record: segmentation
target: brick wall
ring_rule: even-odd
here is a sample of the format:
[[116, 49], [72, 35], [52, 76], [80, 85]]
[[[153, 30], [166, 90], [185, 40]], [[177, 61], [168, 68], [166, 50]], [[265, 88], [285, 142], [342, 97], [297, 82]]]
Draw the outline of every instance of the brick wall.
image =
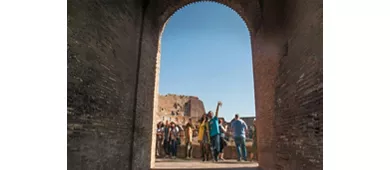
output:
[[281, 59], [276, 83], [275, 104], [275, 123], [276, 169], [285, 170], [303, 170], [322, 169], [322, 143], [323, 145], [322, 122], [323, 108], [322, 101], [323, 89], [322, 84], [323, 80], [322, 59], [322, 0], [292, 0], [287, 3], [286, 9], [287, 17], [286, 29], [288, 38], [285, 48], [285, 53]]
[[130, 145], [132, 138], [134, 103], [138, 56], [142, 9], [140, 3], [136, 1], [129, 1], [113, 2], [68, 0], [68, 32], [67, 43], [68, 47], [67, 54], [68, 75], [67, 92], [68, 98], [67, 102], [68, 112], [67, 117], [68, 125], [67, 146], [68, 169], [76, 170], [95, 169], [129, 169], [129, 161], [131, 150]]
[[[84, 1], [68, 0], [68, 104], [68, 169], [129, 169], [146, 170], [153, 166], [154, 159], [155, 125], [154, 114], [157, 108], [159, 64], [160, 60], [159, 39], [166, 20], [177, 10], [196, 0], [177, 1], [173, 0], [155, 1], [140, 0], [112, 1]], [[246, 23], [251, 35], [256, 105], [259, 164], [263, 169], [274, 170], [322, 169], [322, 0], [216, 0], [237, 11]]]

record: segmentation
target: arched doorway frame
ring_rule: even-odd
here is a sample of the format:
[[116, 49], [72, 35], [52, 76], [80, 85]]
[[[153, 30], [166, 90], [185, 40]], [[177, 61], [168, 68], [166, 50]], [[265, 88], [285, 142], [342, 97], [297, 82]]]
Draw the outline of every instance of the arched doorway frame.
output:
[[[131, 146], [132, 155], [130, 159], [131, 169], [147, 169], [154, 168], [155, 157], [154, 157], [156, 125], [155, 117], [158, 101], [158, 95], [160, 64], [160, 55], [161, 37], [166, 24], [174, 13], [186, 6], [191, 4], [206, 1], [190, 0], [167, 0], [163, 1], [150, 1], [150, 3], [144, 5], [144, 14], [142, 23], [141, 34], [137, 81], [136, 98], [136, 112], [134, 121], [133, 138], [134, 140]], [[260, 1], [252, 1], [250, 2], [234, 0], [216, 0], [208, 2], [215, 2], [228, 7], [237, 13], [245, 22], [249, 32], [251, 44], [253, 69], [255, 98], [257, 125], [258, 129], [257, 133], [258, 141], [259, 166], [266, 169], [273, 169], [274, 165], [273, 126], [274, 121], [273, 110], [274, 106], [275, 82], [279, 63], [279, 59], [283, 54], [284, 39], [276, 33], [264, 32], [264, 26], [260, 25], [262, 16], [262, 12], [260, 6]]]

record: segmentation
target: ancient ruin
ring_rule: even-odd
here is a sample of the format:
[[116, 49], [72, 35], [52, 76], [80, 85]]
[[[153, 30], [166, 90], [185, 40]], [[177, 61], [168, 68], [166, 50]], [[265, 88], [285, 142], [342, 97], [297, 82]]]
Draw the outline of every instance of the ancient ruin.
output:
[[198, 97], [194, 96], [177, 95], [173, 94], [169, 94], [165, 95], [159, 95], [158, 100], [158, 109], [156, 113], [156, 118], [155, 116], [156, 121], [174, 121], [179, 124], [181, 125], [188, 121], [190, 117], [195, 121], [199, 119], [205, 112], [204, 104], [203, 103]]
[[[68, 47], [67, 51], [68, 67], [68, 123], [67, 148], [68, 168], [73, 170], [116, 169], [148, 170], [154, 167], [156, 113], [158, 109], [158, 92], [160, 53], [160, 39], [164, 26], [171, 15], [181, 8], [199, 0], [156, 0], [90, 1], [68, 0], [68, 29]], [[245, 21], [251, 36], [257, 128], [259, 169], [272, 170], [313, 170], [322, 169], [322, 126], [323, 118], [322, 101], [323, 63], [322, 26], [323, 4], [322, 0], [212, 0], [233, 9]]]

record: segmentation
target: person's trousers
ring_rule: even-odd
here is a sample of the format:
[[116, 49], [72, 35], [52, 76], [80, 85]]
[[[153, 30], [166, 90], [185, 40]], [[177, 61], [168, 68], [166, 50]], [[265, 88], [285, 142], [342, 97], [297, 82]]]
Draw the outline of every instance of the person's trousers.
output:
[[223, 137], [221, 137], [220, 140], [220, 153], [223, 153], [223, 149], [227, 146], [227, 143]]
[[164, 144], [163, 145], [165, 154], [168, 156], [170, 155], [170, 149], [171, 145], [170, 147], [170, 141], [168, 140], [164, 140]]
[[247, 153], [246, 146], [245, 137], [241, 136], [237, 136], [239, 137], [234, 137], [234, 139], [236, 146], [238, 160], [241, 160], [242, 157], [246, 162], [247, 158]]
[[192, 143], [193, 142], [188, 141], [186, 143], [186, 157], [190, 157], [191, 159], [193, 150]]
[[162, 139], [157, 139], [156, 144], [156, 155], [159, 156], [160, 156], [162, 145], [162, 141], [163, 143]]
[[202, 160], [204, 161], [209, 159], [210, 151], [210, 145], [208, 143], [202, 142], [201, 143], [201, 150]]
[[218, 157], [220, 150], [220, 135], [218, 134], [216, 135], [211, 137], [211, 143], [212, 155], [215, 161], [218, 161]]
[[176, 157], [177, 155], [177, 141], [175, 140], [171, 140], [171, 149], [170, 147], [172, 155], [172, 156]]

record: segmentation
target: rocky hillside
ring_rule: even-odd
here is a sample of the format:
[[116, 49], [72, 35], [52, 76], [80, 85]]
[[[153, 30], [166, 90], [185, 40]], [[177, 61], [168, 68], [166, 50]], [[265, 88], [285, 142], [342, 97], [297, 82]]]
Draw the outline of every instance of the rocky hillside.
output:
[[190, 117], [192, 117], [194, 121], [195, 120], [199, 119], [202, 114], [205, 113], [205, 110], [203, 102], [197, 97], [193, 96], [188, 96], [172, 94], [169, 94], [165, 95], [160, 95], [159, 98], [159, 102], [157, 114], [158, 118], [158, 120], [163, 121], [165, 122], [166, 120], [173, 121], [177, 122], [177, 123], [181, 124], [185, 123], [188, 119]]

